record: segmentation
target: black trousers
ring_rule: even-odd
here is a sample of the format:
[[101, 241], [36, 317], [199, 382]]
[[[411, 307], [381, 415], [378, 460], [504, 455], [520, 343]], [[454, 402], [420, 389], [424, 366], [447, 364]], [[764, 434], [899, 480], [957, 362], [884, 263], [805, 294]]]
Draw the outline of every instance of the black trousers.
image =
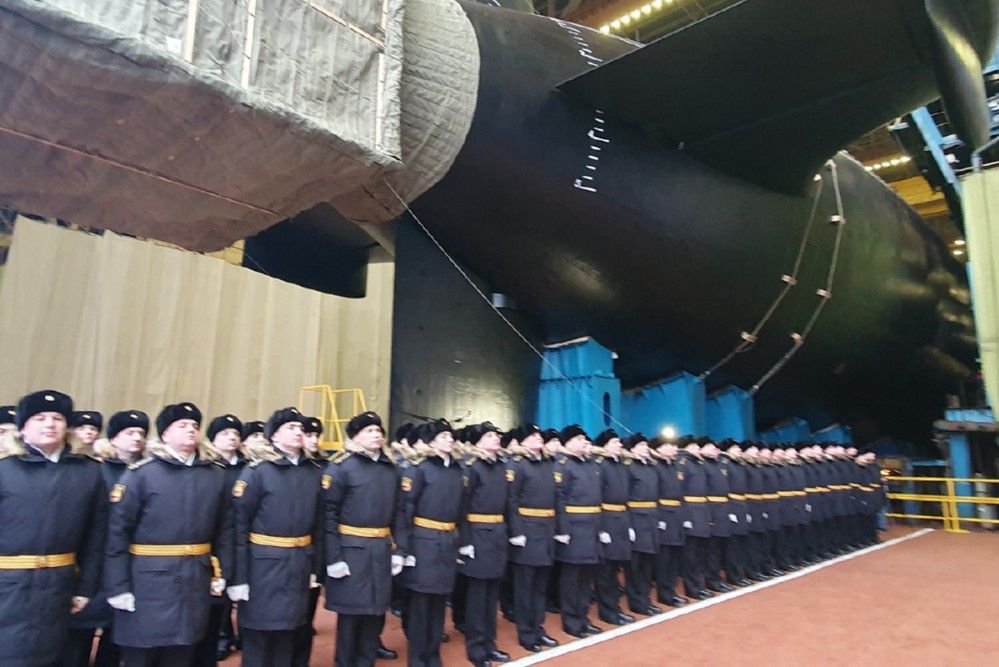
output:
[[598, 565], [595, 580], [595, 589], [598, 607], [598, 617], [607, 622], [613, 622], [622, 611], [619, 604], [620, 594], [620, 586], [619, 573], [626, 571], [629, 565], [629, 561], [612, 561], [604, 560]]
[[552, 568], [548, 566], [535, 566], [512, 564], [514, 608], [519, 643], [524, 646], [533, 646], [538, 644], [545, 633], [543, 627], [546, 611], [546, 595], [549, 576]]
[[242, 667], [290, 667], [293, 655], [296, 630], [266, 631], [241, 627], [242, 649]]
[[441, 667], [440, 649], [441, 639], [444, 627], [446, 595], [430, 594], [410, 590], [408, 594], [408, 666], [413, 667]]
[[581, 634], [589, 623], [588, 612], [592, 594], [592, 584], [597, 564], [577, 564], [561, 562], [560, 566], [559, 589], [559, 604], [562, 620], [563, 630], [569, 633]]
[[[61, 667], [87, 667], [91, 664], [90, 660], [96, 628], [70, 628], [64, 649]], [[93, 663], [94, 667], [118, 667], [121, 657], [120, 648], [113, 643], [111, 627], [105, 627], [99, 641], [97, 652]]]
[[309, 589], [309, 609], [306, 623], [295, 630], [292, 661], [293, 667], [307, 667], [311, 656], [314, 636], [314, 620], [321, 589], [317, 587]]
[[546, 593], [546, 609], [560, 609], [560, 592], [559, 590], [561, 578], [560, 572], [562, 563], [556, 561], [550, 569]]
[[501, 583], [501, 579], [486, 579], [466, 578], [465, 595], [464, 620], [466, 653], [469, 660], [474, 663], [485, 661], [489, 653], [497, 648], [495, 643], [497, 623], [497, 613]]
[[690, 597], [704, 589], [704, 572], [708, 542], [711, 538], [688, 536], [684, 547], [682, 576], [686, 595]]
[[710, 589], [717, 589], [721, 583], [721, 569], [724, 561], [727, 542], [730, 538], [713, 536], [708, 539], [705, 561], [705, 584]]
[[376, 660], [376, 651], [378, 646], [380, 633], [384, 624], [384, 615], [351, 615], [338, 613], [334, 662], [334, 667], [374, 667]]
[[504, 615], [510, 619], [514, 618], [514, 604], [512, 564], [508, 563], [500, 585], [500, 608]]
[[626, 569], [625, 590], [629, 608], [633, 611], [639, 613], [644, 613], [652, 603], [650, 598], [652, 582], [652, 575], [656, 555], [637, 552], [632, 552], [631, 559]]
[[181, 645], [149, 648], [121, 647], [122, 658], [124, 667], [189, 667], [194, 654], [193, 645]]
[[217, 663], [218, 644], [220, 636], [223, 617], [226, 607], [222, 602], [216, 604], [212, 604], [209, 609], [208, 624], [204, 637], [193, 646], [194, 653], [191, 667], [214, 667]]
[[763, 559], [761, 539], [763, 533], [751, 532], [746, 537], [745, 547], [746, 565], [746, 575], [752, 577], [757, 577], [763, 572]]
[[464, 632], [464, 628], [466, 615], [468, 579], [465, 575], [458, 573], [455, 578], [455, 584], [451, 596], [452, 620], [454, 627], [460, 631]]
[[746, 574], [746, 543], [748, 539], [748, 535], [733, 535], [726, 541], [725, 558], [725, 569], [728, 581], [737, 581], [745, 578]]
[[680, 574], [683, 568], [683, 559], [684, 547], [680, 545], [661, 545], [656, 560], [656, 572], [657, 592], [659, 601], [664, 603], [676, 596], [676, 585]]

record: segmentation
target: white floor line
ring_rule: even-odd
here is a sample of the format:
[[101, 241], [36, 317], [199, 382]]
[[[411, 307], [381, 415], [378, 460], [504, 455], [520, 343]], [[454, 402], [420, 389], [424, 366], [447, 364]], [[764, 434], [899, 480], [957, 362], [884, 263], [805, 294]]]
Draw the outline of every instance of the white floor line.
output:
[[680, 608], [607, 631], [507, 663], [511, 667], [519, 667], [536, 664], [608, 641], [637, 631], [753, 593], [800, 578], [834, 565], [931, 533], [934, 529], [927, 528], [856, 551], [795, 571], [786, 575], [749, 586]]

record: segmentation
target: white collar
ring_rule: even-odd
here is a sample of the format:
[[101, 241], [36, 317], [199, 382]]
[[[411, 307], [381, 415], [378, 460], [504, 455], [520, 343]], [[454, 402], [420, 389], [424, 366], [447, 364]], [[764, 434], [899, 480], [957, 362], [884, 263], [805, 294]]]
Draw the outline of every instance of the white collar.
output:
[[58, 463], [61, 457], [62, 452], [64, 448], [62, 447], [57, 448], [51, 455], [47, 454], [40, 449], [34, 446], [29, 444], [28, 446], [49, 461], [53, 463]]
[[185, 457], [176, 451], [171, 447], [169, 445], [165, 445], [167, 449], [174, 458], [178, 461], [182, 463], [186, 466], [192, 466], [196, 458], [196, 454], [192, 453], [186, 457]]
[[233, 454], [233, 456], [232, 457], [227, 459], [227, 462], [231, 465], [235, 465], [238, 463], [239, 459], [238, 454]]
[[293, 457], [289, 455], [285, 454], [286, 459], [292, 463], [292, 464], [297, 466], [299, 463], [301, 456], [300, 454], [297, 454]]

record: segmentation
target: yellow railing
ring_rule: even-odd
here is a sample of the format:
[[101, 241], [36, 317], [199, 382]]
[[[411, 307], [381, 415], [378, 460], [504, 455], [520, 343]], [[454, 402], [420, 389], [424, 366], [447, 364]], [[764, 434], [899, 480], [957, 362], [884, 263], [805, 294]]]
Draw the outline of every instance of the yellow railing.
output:
[[[317, 416], [323, 424], [323, 434], [319, 443], [321, 448], [337, 450], [343, 448], [344, 438], [344, 427], [354, 416], [368, 410], [363, 391], [357, 388], [343, 389], [335, 389], [328, 385], [316, 385], [304, 387], [300, 390], [299, 409], [304, 414], [310, 414], [310, 409], [306, 405], [307, 396], [318, 394], [321, 404]], [[349, 399], [349, 410], [344, 404]]]
[[887, 517], [925, 520], [942, 521], [944, 529], [950, 532], [968, 532], [960, 527], [962, 522], [982, 524], [999, 524], [999, 519], [992, 519], [972, 517], [960, 517], [958, 509], [959, 504], [990, 505], [999, 505], [999, 498], [992, 496], [970, 496], [958, 495], [956, 487], [958, 483], [974, 484], [978, 483], [999, 484], [999, 479], [975, 478], [929, 477], [888, 476], [882, 479], [886, 484], [903, 483], [935, 483], [943, 485], [943, 493], [928, 494], [901, 492], [888, 492], [887, 497], [891, 500], [940, 503], [941, 512], [939, 516], [930, 514], [887, 513]]

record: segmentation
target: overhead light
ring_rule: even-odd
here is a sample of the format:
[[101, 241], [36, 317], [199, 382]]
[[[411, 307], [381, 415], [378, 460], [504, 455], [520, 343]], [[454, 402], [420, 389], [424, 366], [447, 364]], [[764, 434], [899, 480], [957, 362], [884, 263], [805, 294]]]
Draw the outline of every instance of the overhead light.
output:
[[[654, 11], [658, 12], [668, 5], [672, 4], [674, 0], [651, 0], [651, 1], [622, 15], [608, 24], [609, 31], [617, 31], [623, 26], [628, 26], [632, 21], [636, 22], [652, 15]], [[600, 32], [607, 32], [602, 27]]]
[[890, 167], [895, 167], [910, 162], [912, 158], [907, 155], [899, 155], [894, 157], [883, 159], [882, 161], [867, 165], [864, 166], [867, 171], [876, 171]]
[[962, 256], [964, 255], [964, 251], [960, 249], [954, 249], [952, 252], [954, 256]]
[[953, 245], [958, 246], [964, 246], [967, 242], [963, 239], [960, 238], [953, 241]]
[[630, 15], [626, 14], [620, 17], [620, 21], [623, 25], [627, 26], [631, 23], [631, 19]]
[[672, 439], [676, 437], [676, 428], [671, 425], [665, 425], [661, 430], [660, 434], [663, 438], [668, 440]]
[[645, 5], [641, 7], [641, 12], [646, 15], [647, 15], [651, 14], [652, 10], [652, 8], [650, 4]]
[[635, 19], [636, 20], [640, 18], [641, 16], [641, 11], [638, 9], [634, 10], [630, 13], [631, 18]]
[[621, 21], [619, 20], [615, 20], [611, 22], [610, 27], [614, 30], [618, 30], [621, 26]]
[[602, 33], [607, 34], [610, 32], [611, 26], [606, 24], [602, 26], [601, 26], [599, 30]]
[[652, 5], [653, 8], [657, 10], [661, 9], [663, 5], [663, 1], [661, 0], [653, 0]]

